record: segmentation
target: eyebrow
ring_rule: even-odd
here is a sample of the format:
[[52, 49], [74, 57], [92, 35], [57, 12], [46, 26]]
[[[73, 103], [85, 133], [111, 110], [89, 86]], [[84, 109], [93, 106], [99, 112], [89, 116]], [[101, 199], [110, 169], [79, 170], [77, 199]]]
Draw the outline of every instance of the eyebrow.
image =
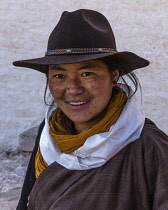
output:
[[95, 65], [88, 63], [85, 64], [77, 69], [80, 70], [87, 69], [89, 67], [93, 67]]
[[50, 70], [58, 70], [65, 71], [67, 70], [63, 68], [58, 66], [52, 66]]
[[[86, 63], [84, 64], [76, 70], [80, 70], [87, 69], [89, 67], [94, 67], [95, 65], [90, 63]], [[56, 70], [64, 71], [68, 70], [64, 68], [56, 65], [54, 66], [52, 66], [50, 70]]]

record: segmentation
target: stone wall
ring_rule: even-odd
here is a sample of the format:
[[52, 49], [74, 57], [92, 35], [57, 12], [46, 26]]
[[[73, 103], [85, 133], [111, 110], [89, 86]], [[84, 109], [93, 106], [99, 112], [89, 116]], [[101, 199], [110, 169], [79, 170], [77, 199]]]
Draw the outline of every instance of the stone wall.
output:
[[27, 129], [39, 124], [43, 118], [46, 107], [43, 101], [43, 97], [45, 85], [45, 78], [42, 74], [30, 69], [12, 67], [12, 62], [16, 60], [33, 58], [43, 56], [46, 50], [47, 41], [50, 33], [59, 19], [61, 14], [65, 10], [72, 11], [81, 8], [87, 8], [97, 10], [103, 13], [109, 20], [113, 28], [116, 38], [117, 46], [119, 51], [127, 50], [132, 51], [150, 60], [151, 65], [145, 69], [136, 71], [142, 86], [143, 94], [142, 105], [147, 117], [149, 117], [163, 130], [168, 134], [168, 113], [167, 109], [168, 105], [168, 96], [167, 92], [168, 88], [167, 58], [168, 52], [168, 26], [167, 22], [168, 18], [168, 0], [133, 0], [85, 0], [51, 0], [47, 1], [41, 0], [0, 0], [0, 20], [1, 24], [0, 31], [0, 101], [0, 150], [13, 150], [17, 148], [19, 139], [18, 135]]

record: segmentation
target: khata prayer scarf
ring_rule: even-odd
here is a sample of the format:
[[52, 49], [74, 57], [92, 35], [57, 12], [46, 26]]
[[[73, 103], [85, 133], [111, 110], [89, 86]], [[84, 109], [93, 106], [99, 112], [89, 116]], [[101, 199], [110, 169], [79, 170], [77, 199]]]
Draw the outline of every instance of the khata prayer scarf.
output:
[[[115, 124], [119, 117], [123, 109], [126, 102], [127, 97], [125, 92], [121, 90], [119, 90], [112, 98], [105, 115], [103, 119], [98, 123], [92, 127], [87, 129], [76, 135], [72, 134], [73, 124], [73, 122], [68, 118], [65, 115], [61, 110], [62, 109], [58, 108], [53, 112], [49, 122], [50, 127], [49, 132], [57, 146], [62, 152], [67, 153], [71, 153], [84, 145], [85, 142], [89, 137], [99, 133], [107, 132], [113, 124]], [[35, 169], [36, 177], [38, 177], [43, 170], [48, 167], [48, 165], [44, 160], [40, 152], [40, 148], [38, 148], [38, 149], [35, 160]]]

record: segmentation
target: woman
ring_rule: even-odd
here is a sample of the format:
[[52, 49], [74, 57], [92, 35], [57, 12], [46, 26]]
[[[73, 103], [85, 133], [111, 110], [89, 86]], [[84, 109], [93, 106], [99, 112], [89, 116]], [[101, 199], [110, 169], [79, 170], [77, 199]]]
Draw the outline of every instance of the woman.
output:
[[[28, 168], [20, 200], [17, 209], [32, 209], [42, 210], [51, 209], [98, 209], [133, 210], [168, 209], [168, 137], [156, 127], [154, 123], [147, 119], [136, 103], [135, 94], [138, 84], [138, 80], [132, 72], [133, 70], [147, 66], [149, 62], [131, 52], [117, 52], [114, 35], [108, 21], [101, 13], [90, 10], [82, 9], [72, 12], [64, 12], [49, 38], [47, 51], [45, 57], [34, 59], [14, 62], [15, 66], [31, 68], [46, 74], [48, 86], [55, 101], [49, 107], [44, 120], [40, 126], [33, 153]], [[124, 75], [128, 75], [135, 87], [134, 91], [126, 84], [118, 84], [117, 82]]]

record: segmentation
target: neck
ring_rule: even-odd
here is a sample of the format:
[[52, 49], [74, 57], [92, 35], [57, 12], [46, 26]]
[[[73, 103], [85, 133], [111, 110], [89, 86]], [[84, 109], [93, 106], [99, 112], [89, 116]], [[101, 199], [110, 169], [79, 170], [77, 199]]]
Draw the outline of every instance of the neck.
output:
[[105, 114], [107, 109], [104, 110], [104, 111], [93, 119], [92, 119], [89, 121], [82, 123], [74, 122], [74, 132], [75, 130], [74, 134], [78, 134], [87, 129], [92, 127], [102, 120]]

